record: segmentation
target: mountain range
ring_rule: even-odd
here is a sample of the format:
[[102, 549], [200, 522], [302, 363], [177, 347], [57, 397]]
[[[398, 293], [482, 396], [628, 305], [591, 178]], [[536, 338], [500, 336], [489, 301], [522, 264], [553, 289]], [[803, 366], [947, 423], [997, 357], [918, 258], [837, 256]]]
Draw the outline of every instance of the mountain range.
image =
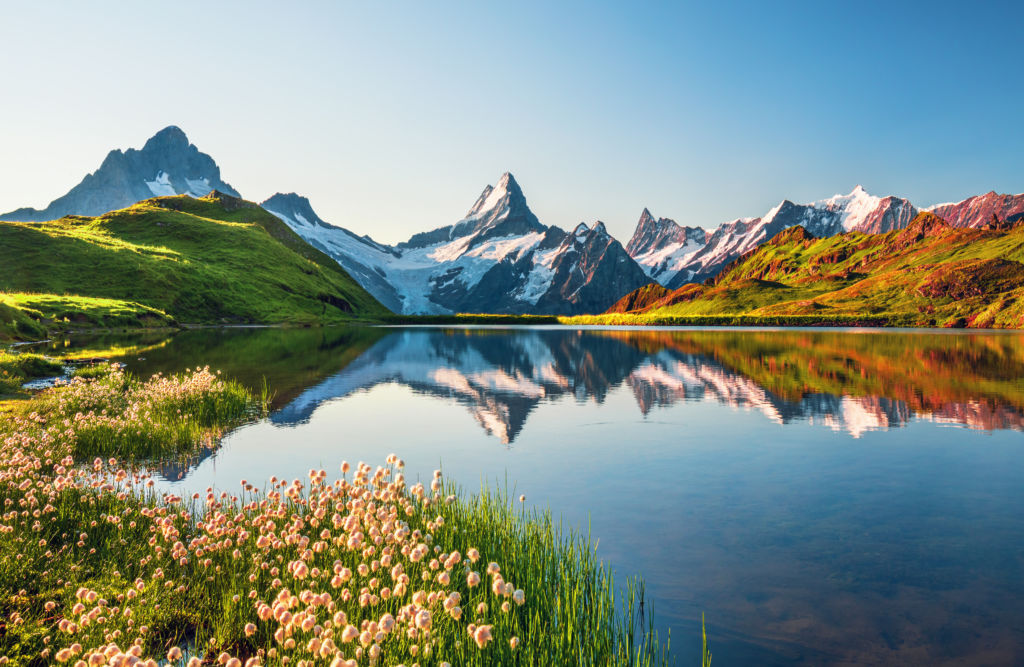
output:
[[[623, 296], [654, 281], [670, 290], [711, 279], [728, 265], [786, 229], [799, 225], [818, 239], [845, 232], [882, 233], [905, 228], [923, 210], [930, 211], [955, 227], [982, 227], [994, 219], [1010, 222], [1024, 215], [1024, 195], [986, 194], [921, 210], [905, 198], [872, 196], [859, 186], [849, 193], [806, 204], [784, 200], [760, 217], [739, 218], [706, 230], [703, 226], [684, 226], [643, 209], [634, 233], [625, 247], [608, 233], [603, 222], [581, 223], [571, 231], [544, 225], [530, 209], [522, 190], [511, 173], [504, 173], [494, 186], [488, 185], [461, 219], [450, 225], [416, 234], [406, 241], [390, 246], [321, 219], [303, 195], [277, 193], [260, 205], [288, 225], [300, 237], [338, 262], [359, 284], [394, 313], [439, 314], [462, 312], [561, 314], [602, 313]], [[111, 151], [97, 170], [44, 209], [22, 208], [0, 216], [1, 221], [45, 221], [68, 215], [99, 215], [156, 196], [187, 195], [199, 198], [214, 189], [236, 198], [240, 194], [223, 181], [215, 160], [191, 144], [181, 129], [172, 126], [159, 131], [139, 150]]]
[[[725, 266], [713, 279], [672, 289], [652, 284], [624, 296], [604, 317], [607, 323], [694, 323], [696, 319], [716, 318], [715, 323], [833, 324], [971, 328], [1024, 328], [1024, 216], [1014, 215], [1001, 220], [996, 212], [987, 224], [976, 227], [955, 226], [931, 211], [922, 211], [906, 226], [883, 233], [843, 232], [820, 239], [800, 225], [788, 228]], [[992, 207], [976, 200], [950, 209], [948, 216], [963, 225], [964, 216], [955, 213], [980, 207], [989, 212]]]

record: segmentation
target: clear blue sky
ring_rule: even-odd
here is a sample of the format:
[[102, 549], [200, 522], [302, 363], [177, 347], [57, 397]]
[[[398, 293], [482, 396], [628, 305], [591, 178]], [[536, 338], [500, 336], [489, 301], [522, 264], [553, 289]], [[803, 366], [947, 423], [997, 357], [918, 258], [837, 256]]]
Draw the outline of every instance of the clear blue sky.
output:
[[0, 212], [26, 205], [41, 207], [73, 186], [113, 148], [137, 147], [166, 124], [177, 124], [220, 164], [224, 178], [250, 199], [261, 200], [279, 190], [303, 193], [326, 220], [390, 243], [456, 220], [505, 169], [514, 172], [541, 222], [569, 227], [582, 220], [602, 219], [625, 242], [643, 207], [686, 224], [712, 227], [725, 220], [761, 214], [783, 198], [806, 202], [864, 185], [871, 193], [902, 195], [922, 206], [987, 191], [1024, 192], [1024, 4], [1017, 2], [608, 3], [501, 2], [193, 3], [15, 3], [3, 10], [0, 79]]

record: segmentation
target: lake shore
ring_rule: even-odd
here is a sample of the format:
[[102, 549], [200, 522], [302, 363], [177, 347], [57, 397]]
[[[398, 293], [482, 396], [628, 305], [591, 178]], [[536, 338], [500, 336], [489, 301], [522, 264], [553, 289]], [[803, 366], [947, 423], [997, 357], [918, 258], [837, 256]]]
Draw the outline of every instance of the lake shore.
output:
[[526, 512], [502, 491], [464, 495], [438, 471], [427, 487], [405, 481], [402, 461], [392, 454], [382, 466], [341, 464], [341, 477], [329, 479], [325, 470], [311, 470], [307, 480], [242, 481], [239, 489], [210, 491], [205, 498], [154, 493], [146, 463], [154, 457], [185, 456], [215, 446], [223, 431], [263, 413], [267, 401], [205, 369], [139, 381], [112, 367], [88, 367], [87, 376], [28, 398], [0, 418], [4, 452], [0, 491], [5, 506], [22, 508], [4, 515], [0, 546], [15, 557], [4, 560], [0, 576], [7, 625], [0, 637], [0, 655], [17, 664], [45, 661], [73, 662], [130, 655], [149, 665], [166, 656], [171, 664], [198, 664], [199, 657], [231, 665], [281, 664], [317, 658], [336, 665], [370, 664], [388, 658], [458, 664], [535, 663], [665, 664], [669, 654], [637, 614], [643, 605], [643, 584], [630, 582], [625, 606], [617, 598], [611, 572], [597, 560], [587, 538], [560, 530], [549, 513]]

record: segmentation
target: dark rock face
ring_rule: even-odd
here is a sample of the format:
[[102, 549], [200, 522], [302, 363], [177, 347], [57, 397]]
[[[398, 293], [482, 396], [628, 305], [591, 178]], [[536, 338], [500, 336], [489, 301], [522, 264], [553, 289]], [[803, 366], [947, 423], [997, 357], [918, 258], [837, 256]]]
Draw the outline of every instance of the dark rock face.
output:
[[560, 247], [560, 253], [553, 265], [555, 272], [550, 289], [538, 300], [532, 312], [540, 314], [575, 314], [604, 312], [622, 296], [648, 283], [649, 279], [617, 240], [608, 235], [603, 223], [598, 221], [593, 228], [580, 233], [580, 227], [573, 235], [567, 235]]
[[0, 216], [0, 220], [21, 221], [41, 221], [55, 219], [71, 214], [94, 216], [129, 206], [141, 200], [160, 195], [185, 194], [200, 197], [215, 189], [236, 197], [240, 194], [221, 179], [219, 168], [212, 158], [191, 144], [182, 130], [173, 125], [162, 130], [148, 140], [142, 149], [114, 150], [109, 153], [98, 170], [86, 176], [81, 183], [43, 209], [22, 208]]

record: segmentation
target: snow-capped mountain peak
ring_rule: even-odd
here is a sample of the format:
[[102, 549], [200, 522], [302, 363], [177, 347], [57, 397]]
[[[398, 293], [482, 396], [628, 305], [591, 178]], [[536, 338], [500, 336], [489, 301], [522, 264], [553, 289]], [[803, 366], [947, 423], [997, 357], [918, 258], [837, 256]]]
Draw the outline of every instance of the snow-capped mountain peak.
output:
[[674, 276], [691, 256], [705, 245], [708, 233], [701, 227], [683, 227], [670, 218], [657, 218], [645, 207], [641, 214], [633, 235], [626, 246], [627, 252], [641, 267], [650, 278], [657, 280]]
[[762, 222], [766, 224], [771, 223], [787, 204], [792, 205], [792, 203], [787, 200], [783, 200], [777, 205], [768, 211], [761, 219]]
[[487, 185], [472, 207], [467, 213], [464, 220], [492, 218], [497, 218], [509, 208], [513, 199], [521, 199], [525, 204], [525, 198], [520, 187], [510, 172], [504, 172], [495, 186]]
[[589, 226], [584, 222], [580, 222], [574, 230], [573, 235], [577, 237], [585, 235], [590, 232]]
[[465, 218], [452, 225], [416, 235], [395, 247], [386, 247], [327, 224], [315, 217], [304, 198], [285, 194], [266, 201], [263, 206], [286, 222], [296, 233], [331, 255], [378, 299], [397, 312], [414, 313], [474, 312], [551, 313], [601, 312], [623, 293], [646, 283], [643, 273], [608, 232], [600, 221], [591, 228], [582, 223], [574, 234], [542, 225], [528, 207], [521, 188], [510, 173], [504, 173], [495, 185], [485, 187]]
[[882, 199], [869, 194], [859, 183], [848, 195], [837, 194], [830, 198], [813, 203], [813, 207], [838, 213], [840, 217], [839, 223], [844, 231], [850, 231], [856, 229], [865, 222], [878, 207]]

